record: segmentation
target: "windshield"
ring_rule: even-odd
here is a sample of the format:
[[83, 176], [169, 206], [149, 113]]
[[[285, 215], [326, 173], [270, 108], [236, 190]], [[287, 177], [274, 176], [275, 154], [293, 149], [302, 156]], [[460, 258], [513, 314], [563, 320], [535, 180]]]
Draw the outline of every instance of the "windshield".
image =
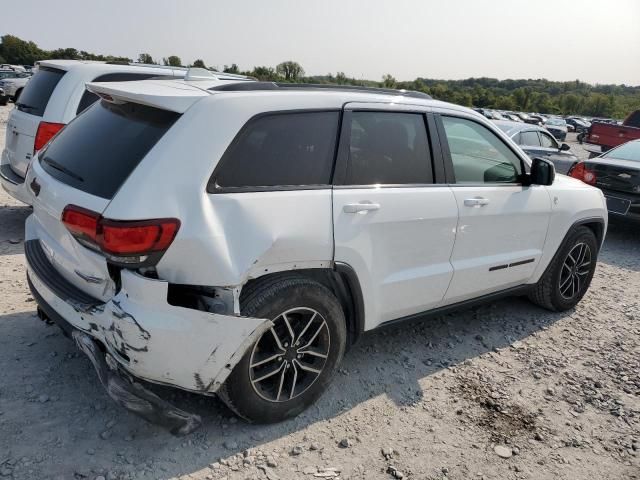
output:
[[623, 160], [636, 161], [640, 161], [640, 141], [633, 141], [622, 145], [619, 147], [608, 152], [601, 156], [601, 158], [607, 158]]
[[43, 116], [47, 105], [52, 94], [58, 83], [66, 73], [62, 70], [48, 67], [41, 67], [33, 76], [26, 85], [16, 105], [18, 109], [26, 113], [38, 116]]
[[557, 119], [551, 118], [553, 119], [548, 119], [546, 123], [549, 125], [565, 126], [566, 124], [565, 120]]

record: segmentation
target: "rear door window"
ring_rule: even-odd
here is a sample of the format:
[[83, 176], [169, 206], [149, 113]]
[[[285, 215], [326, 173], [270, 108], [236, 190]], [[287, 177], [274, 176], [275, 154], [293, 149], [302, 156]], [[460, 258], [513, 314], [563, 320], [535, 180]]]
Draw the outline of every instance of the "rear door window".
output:
[[352, 112], [349, 158], [345, 184], [350, 185], [371, 185], [380, 184], [391, 185], [432, 183], [433, 179], [429, 146], [424, 118], [420, 113], [371, 112]]
[[336, 111], [279, 113], [262, 115], [249, 121], [234, 140], [222, 157], [209, 183], [207, 190], [212, 194], [227, 189], [271, 189], [275, 187], [302, 186], [323, 186], [331, 183], [337, 133], [340, 113]]
[[526, 132], [521, 132], [520, 145], [536, 147], [540, 147], [540, 140], [536, 131], [524, 131]]
[[49, 67], [39, 67], [37, 71], [25, 86], [16, 105], [19, 110], [32, 115], [43, 116], [47, 105], [51, 96], [57, 85], [66, 72], [62, 70]]
[[124, 182], [144, 157], [180, 116], [176, 113], [132, 103], [117, 105], [102, 101], [90, 108], [82, 115], [77, 117], [60, 132], [39, 156], [42, 168], [55, 178], [73, 187], [93, 195], [110, 200]]

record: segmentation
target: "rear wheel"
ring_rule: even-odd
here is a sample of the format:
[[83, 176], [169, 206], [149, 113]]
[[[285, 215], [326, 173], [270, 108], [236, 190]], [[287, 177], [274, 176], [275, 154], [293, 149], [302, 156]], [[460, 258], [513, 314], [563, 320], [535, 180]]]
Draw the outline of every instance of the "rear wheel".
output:
[[535, 303], [549, 310], [556, 311], [563, 311], [573, 308], [583, 297], [590, 285], [596, 266], [598, 247], [596, 237], [591, 229], [581, 226], [571, 232], [556, 256], [553, 262], [528, 297]]
[[0, 96], [0, 106], [4, 106], [7, 105], [8, 101], [8, 97], [6, 96]]
[[219, 396], [236, 413], [249, 421], [259, 423], [272, 423], [296, 416], [321, 396], [332, 377], [343, 356], [346, 343], [346, 328], [344, 314], [337, 298], [323, 285], [307, 278], [295, 275], [283, 275], [264, 281], [250, 287], [241, 300], [243, 315], [271, 319], [274, 325], [256, 341], [237, 365], [219, 392]]

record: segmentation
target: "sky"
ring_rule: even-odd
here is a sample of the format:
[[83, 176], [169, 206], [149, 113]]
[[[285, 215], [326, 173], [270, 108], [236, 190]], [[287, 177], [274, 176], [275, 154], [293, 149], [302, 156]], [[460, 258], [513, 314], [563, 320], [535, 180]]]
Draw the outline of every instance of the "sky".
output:
[[244, 70], [259, 65], [274, 66], [284, 60], [294, 60], [302, 65], [307, 75], [322, 75], [341, 71], [351, 77], [376, 80], [389, 73], [399, 80], [412, 80], [418, 77], [452, 79], [484, 76], [498, 78], [546, 78], [552, 80], [580, 80], [592, 83], [640, 84], [640, 0], [215, 0], [58, 0], [52, 3], [41, 0], [5, 0], [0, 18], [0, 34], [12, 34], [35, 42], [43, 49], [71, 47], [96, 53], [119, 55], [135, 58], [144, 51], [157, 59], [177, 54], [185, 64], [202, 57], [206, 64], [219, 67], [236, 63]]

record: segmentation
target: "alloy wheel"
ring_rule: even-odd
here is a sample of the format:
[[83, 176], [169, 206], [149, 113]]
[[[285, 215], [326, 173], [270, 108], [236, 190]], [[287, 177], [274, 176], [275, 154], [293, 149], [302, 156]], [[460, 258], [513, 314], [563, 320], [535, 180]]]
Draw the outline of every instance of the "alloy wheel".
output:
[[260, 337], [252, 350], [249, 365], [249, 377], [254, 391], [265, 400], [272, 402], [284, 402], [294, 399], [308, 390], [321, 374], [329, 355], [330, 345], [330, 332], [327, 322], [319, 312], [310, 308], [301, 307], [284, 311], [273, 320], [274, 325]]
[[572, 299], [580, 294], [588, 278], [591, 269], [592, 259], [591, 248], [585, 243], [577, 243], [571, 250], [565, 259], [561, 269], [559, 287], [560, 293], [562, 297], [568, 300]]

